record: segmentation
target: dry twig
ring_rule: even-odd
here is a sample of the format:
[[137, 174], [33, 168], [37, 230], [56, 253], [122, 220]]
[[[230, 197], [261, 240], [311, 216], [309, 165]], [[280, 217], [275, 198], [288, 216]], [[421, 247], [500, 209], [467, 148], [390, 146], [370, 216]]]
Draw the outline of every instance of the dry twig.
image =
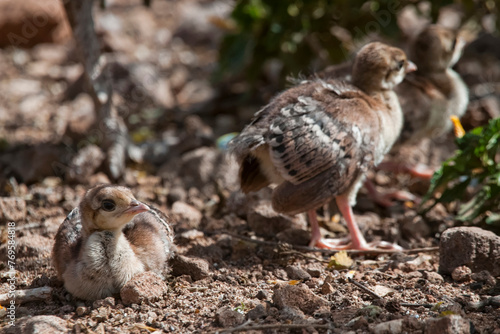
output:
[[[43, 286], [45, 287], [33, 288], [35, 289], [16, 290], [14, 299], [16, 304], [21, 304], [29, 302], [36, 301], [44, 300], [51, 297], [52, 292], [52, 288], [47, 286]], [[10, 298], [8, 293], [0, 294], [0, 304], [5, 305], [10, 302]]]
[[348, 278], [349, 282], [355, 285], [361, 289], [377, 299], [383, 299], [383, 297], [382, 297], [371, 290], [367, 287], [361, 283], [356, 281], [351, 278]]
[[[422, 252], [431, 252], [438, 251], [440, 247], [426, 247], [428, 248], [405, 249], [400, 251], [394, 250], [345, 250], [346, 253], [351, 254], [372, 254], [376, 255], [385, 254], [392, 254], [397, 253], [414, 254]], [[243, 236], [227, 231], [221, 231], [225, 234], [243, 240], [254, 243], [267, 246], [275, 247], [279, 246], [280, 242], [275, 242], [253, 239], [249, 237]], [[308, 252], [317, 252], [321, 253], [325, 255], [332, 255], [338, 252], [337, 250], [323, 249], [305, 246], [289, 245], [293, 249]]]
[[401, 303], [400, 305], [404, 307], [420, 307], [431, 308], [435, 306], [432, 304], [427, 304], [411, 303]]

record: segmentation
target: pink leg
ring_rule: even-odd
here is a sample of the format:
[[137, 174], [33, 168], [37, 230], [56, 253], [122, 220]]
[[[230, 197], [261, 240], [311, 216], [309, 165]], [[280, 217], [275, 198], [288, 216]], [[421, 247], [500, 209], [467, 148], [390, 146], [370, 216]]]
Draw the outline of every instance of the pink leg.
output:
[[389, 207], [394, 204], [393, 199], [405, 201], [412, 201], [418, 203], [420, 202], [420, 198], [408, 192], [399, 190], [400, 191], [394, 191], [386, 193], [382, 193], [378, 191], [372, 181], [366, 178], [364, 185], [367, 190], [370, 197], [376, 203], [380, 205], [385, 207]]
[[317, 219], [317, 215], [315, 210], [310, 210], [306, 213], [308, 213], [309, 223], [311, 226], [311, 238], [309, 246], [312, 247], [316, 246], [320, 241], [322, 238], [319, 226]]
[[356, 222], [347, 196], [344, 195], [336, 197], [337, 205], [345, 220], [350, 233], [351, 242], [348, 242], [348, 239], [323, 239], [319, 227], [315, 210], [308, 210], [309, 221], [311, 226], [311, 240], [309, 246], [314, 247], [325, 248], [335, 250], [355, 249], [360, 250], [374, 250], [378, 247], [386, 249], [399, 250], [403, 249], [400, 246], [386, 242], [380, 242], [368, 244], [364, 238]]
[[345, 249], [345, 248], [349, 241], [350, 240], [345, 238], [341, 239], [324, 239], [322, 238], [319, 226], [317, 219], [317, 215], [315, 210], [309, 210], [308, 213], [309, 222], [311, 226], [311, 238], [309, 246], [314, 247], [330, 249]]
[[351, 239], [351, 249], [370, 249], [362, 234], [356, 222], [355, 221], [351, 206], [350, 206], [348, 197], [346, 195], [336, 196], [336, 201], [337, 205], [347, 224], [348, 229], [350, 233]]

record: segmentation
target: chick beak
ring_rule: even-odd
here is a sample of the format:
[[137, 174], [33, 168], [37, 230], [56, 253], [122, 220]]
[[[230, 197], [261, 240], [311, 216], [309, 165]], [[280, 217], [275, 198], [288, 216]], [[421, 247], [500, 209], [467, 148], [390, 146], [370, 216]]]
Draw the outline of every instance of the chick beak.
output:
[[142, 212], [149, 211], [150, 209], [148, 206], [136, 200], [132, 200], [129, 205], [129, 207], [123, 212], [126, 214], [134, 214], [132, 215], [138, 214]]
[[405, 73], [409, 73], [417, 70], [417, 66], [412, 62], [408, 60], [408, 63], [405, 70]]

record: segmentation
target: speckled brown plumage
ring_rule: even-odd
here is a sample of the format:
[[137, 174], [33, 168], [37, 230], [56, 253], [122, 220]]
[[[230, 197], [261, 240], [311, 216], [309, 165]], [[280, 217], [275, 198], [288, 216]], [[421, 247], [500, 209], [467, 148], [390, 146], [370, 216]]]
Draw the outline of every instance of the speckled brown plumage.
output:
[[[240, 163], [240, 179], [243, 192], [255, 191], [272, 183], [279, 185], [273, 191], [272, 202], [274, 209], [279, 212], [291, 214], [307, 211], [311, 212], [334, 197], [353, 204], [365, 171], [380, 162], [399, 135], [402, 125], [402, 114], [396, 97], [391, 89], [400, 82], [413, 65], [407, 62], [404, 52], [380, 43], [371, 43], [361, 50], [355, 61], [352, 85], [342, 81], [332, 80], [318, 80], [306, 81], [281, 93], [255, 115], [254, 119], [231, 143], [231, 148]], [[366, 248], [367, 244], [352, 233], [356, 248]], [[317, 234], [315, 222], [312, 222], [313, 234]]]
[[[398, 97], [404, 116], [404, 123], [402, 132], [397, 144], [413, 143], [425, 138], [435, 138], [449, 132], [452, 127], [450, 116], [460, 117], [464, 115], [468, 102], [468, 89], [460, 77], [452, 68], [461, 56], [464, 45], [459, 33], [451, 29], [435, 25], [429, 25], [411, 40], [409, 58], [416, 64], [418, 71], [408, 74], [403, 82], [394, 89]], [[343, 78], [350, 82], [353, 62], [346, 62], [341, 64], [331, 66], [316, 74], [320, 78]]]
[[117, 292], [136, 273], [151, 270], [163, 277], [168, 271], [168, 259], [174, 254], [173, 233], [169, 220], [161, 211], [138, 202], [128, 188], [109, 185], [100, 185], [89, 190], [78, 207], [72, 210], [61, 225], [56, 235], [53, 251], [53, 262], [60, 280], [64, 281], [66, 289], [77, 297], [91, 300], [103, 298]]

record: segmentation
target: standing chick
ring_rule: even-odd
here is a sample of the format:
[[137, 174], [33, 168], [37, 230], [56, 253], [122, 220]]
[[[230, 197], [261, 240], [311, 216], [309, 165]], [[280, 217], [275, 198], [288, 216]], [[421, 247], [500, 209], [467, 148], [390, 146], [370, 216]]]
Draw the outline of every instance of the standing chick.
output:
[[[295, 214], [307, 211], [312, 230], [310, 245], [335, 249], [350, 248], [364, 250], [373, 249], [376, 245], [367, 243], [356, 224], [351, 207], [354, 203], [366, 171], [379, 163], [392, 146], [400, 134], [403, 122], [403, 116], [396, 96], [392, 89], [404, 79], [406, 73], [415, 70], [415, 65], [407, 60], [403, 50], [375, 42], [362, 47], [355, 60], [351, 84], [334, 80], [318, 80], [305, 82], [283, 92], [257, 113], [252, 121], [230, 145], [240, 164], [240, 181], [243, 192], [256, 191], [272, 183], [277, 184], [272, 193], [272, 206], [278, 213]], [[347, 246], [338, 240], [325, 240], [321, 238], [315, 209], [332, 199], [336, 199], [337, 205], [347, 223], [352, 242]], [[394, 248], [400, 247], [381, 242], [379, 246]]]
[[99, 185], [87, 191], [79, 206], [73, 209], [58, 229], [53, 250], [53, 261], [59, 278], [70, 293], [79, 298], [89, 300], [101, 299], [119, 292], [121, 287], [135, 274], [150, 270], [162, 276], [168, 271], [168, 259], [174, 254], [173, 233], [166, 216], [159, 211], [136, 200], [128, 188], [110, 185]]
[[[410, 58], [416, 65], [419, 70], [408, 75], [403, 82], [394, 89], [398, 97], [404, 117], [403, 129], [394, 149], [404, 144], [420, 142], [424, 137], [433, 139], [449, 132], [452, 127], [451, 116], [462, 117], [466, 110], [469, 100], [467, 87], [459, 75], [452, 68], [461, 57], [465, 43], [458, 32], [448, 28], [437, 25], [429, 25], [420, 32], [410, 43]], [[429, 178], [433, 175], [433, 171], [425, 167], [406, 164], [396, 164], [392, 162], [384, 162], [378, 168], [408, 173], [418, 177]], [[344, 63], [343, 64], [331, 66], [316, 75], [321, 78], [344, 78], [351, 81], [352, 63]]]
[[405, 80], [394, 90], [398, 95], [404, 115], [404, 126], [400, 142], [415, 142], [425, 138], [435, 138], [449, 132], [452, 128], [451, 116], [462, 117], [466, 110], [468, 103], [468, 90], [461, 78], [452, 68], [461, 57], [465, 42], [456, 31], [436, 25], [430, 25], [421, 32], [411, 44], [410, 49], [410, 58], [418, 66], [418, 71], [407, 76]]

